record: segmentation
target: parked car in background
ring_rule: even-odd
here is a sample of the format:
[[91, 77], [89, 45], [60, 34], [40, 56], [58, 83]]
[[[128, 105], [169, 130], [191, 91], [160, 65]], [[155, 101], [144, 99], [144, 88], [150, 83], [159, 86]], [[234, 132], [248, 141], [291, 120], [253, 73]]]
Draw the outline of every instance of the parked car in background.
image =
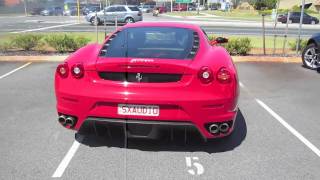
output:
[[[92, 25], [101, 24], [105, 21], [108, 22], [112, 22], [114, 23], [117, 19], [117, 22], [122, 23], [132, 23], [140, 21], [144, 20], [143, 19], [142, 13], [137, 6], [129, 5], [111, 5], [113, 6], [106, 7], [105, 10], [99, 11], [101, 12], [95, 13], [90, 13], [85, 17], [87, 21], [91, 23]], [[96, 15], [97, 13], [97, 18], [96, 19]]]
[[188, 10], [191, 11], [197, 10], [196, 9], [196, 5], [192, 4], [189, 4], [188, 6]]
[[173, 11], [187, 11], [187, 5], [185, 4], [179, 4], [181, 5], [177, 4], [174, 6], [173, 7]]
[[318, 33], [314, 35], [308, 40], [307, 45], [304, 49], [302, 53], [302, 61], [304, 66], [310, 69], [318, 69], [319, 71], [320, 65], [320, 33]]
[[236, 68], [228, 52], [223, 47], [216, 44], [226, 43], [227, 39], [219, 37], [209, 42], [204, 32], [199, 26], [190, 24], [159, 22], [139, 22], [125, 25], [111, 34], [103, 44], [91, 44], [79, 49], [57, 67], [55, 75], [55, 92], [57, 104], [56, 109], [58, 113], [58, 122], [65, 128], [83, 133], [95, 133], [99, 135], [108, 133], [112, 138], [120, 134], [113, 131], [118, 127], [122, 127], [128, 138], [159, 139], [164, 134], [176, 129], [185, 129], [180, 133], [185, 135], [188, 130], [198, 131], [205, 140], [229, 136], [235, 128], [238, 109], [239, 86]]
[[40, 7], [37, 8], [33, 8], [30, 12], [31, 15], [40, 15], [41, 13], [42, 10], [43, 12], [44, 8]]
[[[309, 15], [305, 13], [303, 15], [303, 24], [317, 24], [319, 23], [319, 19], [315, 17]], [[288, 23], [300, 23], [301, 12], [290, 12], [289, 15], [289, 19]], [[287, 14], [282, 14], [278, 16], [278, 22], [285, 23], [287, 23]]]
[[63, 8], [61, 7], [50, 7], [52, 8], [47, 8], [41, 11], [40, 14], [44, 16], [57, 16], [61, 15], [62, 17], [63, 13]]
[[[69, 9], [64, 11], [63, 14], [65, 16], [74, 16], [78, 15], [78, 8], [76, 7], [72, 7]], [[80, 16], [83, 12], [83, 11], [81, 8], [79, 12], [80, 12]]]
[[[201, 5], [200, 7], [199, 5], [199, 11], [203, 11], [207, 9], [205, 6]], [[198, 10], [198, 7], [196, 7], [196, 10]]]
[[155, 6], [153, 5], [143, 5], [139, 6], [139, 9], [144, 13], [149, 13], [153, 11], [151, 10], [153, 10]]
[[100, 5], [91, 5], [86, 7], [85, 7], [83, 11], [83, 15], [86, 15], [90, 13], [97, 12], [101, 11]]

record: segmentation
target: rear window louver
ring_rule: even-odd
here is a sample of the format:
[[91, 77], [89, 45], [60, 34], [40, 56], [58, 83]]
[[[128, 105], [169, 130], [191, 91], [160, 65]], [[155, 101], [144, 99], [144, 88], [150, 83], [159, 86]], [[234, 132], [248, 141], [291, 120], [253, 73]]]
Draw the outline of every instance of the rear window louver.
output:
[[190, 52], [188, 56], [188, 58], [193, 59], [197, 52], [199, 48], [199, 36], [197, 32], [193, 32], [193, 44]]
[[100, 52], [99, 55], [100, 56], [105, 56], [107, 54], [107, 50], [109, 46], [111, 41], [116, 37], [118, 32], [113, 34], [112, 34], [108, 40], [103, 46], [103, 47]]

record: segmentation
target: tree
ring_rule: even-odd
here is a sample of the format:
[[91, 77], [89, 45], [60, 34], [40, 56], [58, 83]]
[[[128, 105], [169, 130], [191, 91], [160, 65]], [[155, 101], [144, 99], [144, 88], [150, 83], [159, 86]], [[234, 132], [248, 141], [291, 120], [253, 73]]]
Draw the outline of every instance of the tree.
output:
[[265, 9], [272, 9], [276, 8], [276, 6], [277, 0], [255, 0], [254, 5], [255, 9], [259, 10], [267, 8]]

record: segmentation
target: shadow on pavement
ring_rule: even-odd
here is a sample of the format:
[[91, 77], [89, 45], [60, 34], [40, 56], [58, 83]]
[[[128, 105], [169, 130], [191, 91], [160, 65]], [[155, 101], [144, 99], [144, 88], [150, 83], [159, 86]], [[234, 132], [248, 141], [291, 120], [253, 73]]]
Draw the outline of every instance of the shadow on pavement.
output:
[[[143, 151], [166, 151], [189, 152], [201, 152], [214, 153], [221, 152], [230, 151], [236, 148], [243, 142], [246, 137], [247, 132], [247, 128], [245, 120], [240, 110], [239, 110], [235, 124], [235, 128], [233, 133], [229, 137], [218, 139], [209, 140], [208, 142], [204, 142], [203, 140], [197, 132], [188, 132], [187, 136], [187, 140], [188, 141], [184, 142], [184, 138], [179, 138], [172, 140], [168, 137], [165, 137], [158, 140], [136, 139], [129, 139], [125, 140], [124, 134], [119, 131], [118, 136], [112, 138], [112, 139], [107, 136], [98, 137], [94, 134], [86, 135], [85, 134], [83, 139], [80, 143], [87, 146], [94, 147], [102, 147], [100, 146], [125, 148], [127, 143], [127, 149], [137, 149]], [[76, 140], [78, 135], [76, 133]]]

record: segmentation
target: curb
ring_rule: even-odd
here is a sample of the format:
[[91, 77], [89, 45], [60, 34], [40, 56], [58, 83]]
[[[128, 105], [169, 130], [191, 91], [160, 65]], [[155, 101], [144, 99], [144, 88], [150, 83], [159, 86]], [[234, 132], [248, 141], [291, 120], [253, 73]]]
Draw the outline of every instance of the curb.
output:
[[24, 62], [61, 62], [65, 60], [68, 56], [66, 55], [62, 55], [64, 56], [0, 56], [0, 61], [7, 61]]
[[[264, 56], [232, 56], [232, 58], [235, 63], [246, 62], [268, 62], [287, 63], [301, 63], [301, 57], [284, 57]], [[9, 61], [20, 62], [62, 62], [69, 56], [65, 55], [63, 56], [0, 56], [0, 61], [11, 62]]]
[[267, 62], [284, 63], [302, 63], [301, 57], [283, 57], [265, 56], [232, 56], [232, 58], [235, 63], [244, 62]]

